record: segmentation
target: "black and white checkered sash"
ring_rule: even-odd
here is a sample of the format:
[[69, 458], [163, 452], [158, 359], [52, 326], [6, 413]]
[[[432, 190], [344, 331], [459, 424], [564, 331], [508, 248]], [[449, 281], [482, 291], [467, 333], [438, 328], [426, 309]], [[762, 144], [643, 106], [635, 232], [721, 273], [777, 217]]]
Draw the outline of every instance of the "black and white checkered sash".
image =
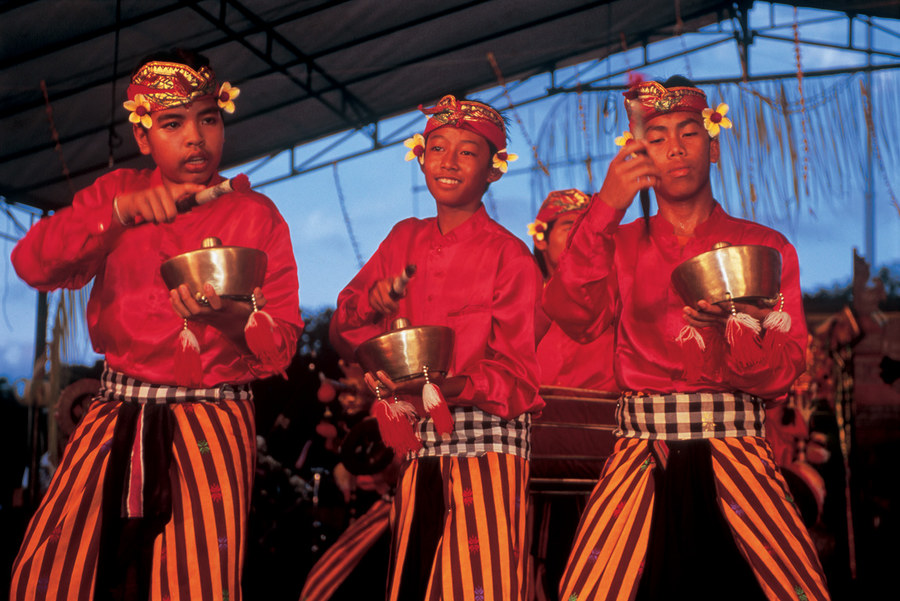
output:
[[433, 420], [429, 418], [420, 418], [415, 426], [423, 446], [415, 455], [419, 457], [447, 456], [470, 457], [482, 456], [486, 453], [495, 453], [510, 454], [526, 459], [530, 459], [531, 445], [531, 413], [525, 413], [513, 419], [508, 420], [483, 411], [476, 407], [450, 407], [454, 423], [454, 430], [446, 439], [437, 434]]
[[746, 393], [697, 392], [693, 393], [660, 395], [626, 394], [619, 399], [616, 414], [618, 427], [614, 435], [621, 437], [671, 441], [750, 436], [765, 437], [765, 403], [759, 398]]

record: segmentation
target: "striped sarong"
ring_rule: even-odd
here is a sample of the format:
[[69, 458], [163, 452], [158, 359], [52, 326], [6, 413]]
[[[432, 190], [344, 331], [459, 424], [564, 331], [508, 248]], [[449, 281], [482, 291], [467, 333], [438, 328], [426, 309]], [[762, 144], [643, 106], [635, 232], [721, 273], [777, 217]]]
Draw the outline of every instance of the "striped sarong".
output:
[[240, 579], [255, 460], [255, 431], [252, 400], [246, 387], [223, 386], [211, 389], [189, 389], [146, 384], [108, 370], [104, 373], [101, 390], [72, 436], [46, 494], [30, 522], [13, 567], [10, 599], [89, 600], [107, 597], [108, 592], [95, 590], [101, 543], [101, 526], [110, 511], [119, 513], [121, 506], [104, 507], [102, 502], [116, 427], [123, 404], [165, 404], [173, 421], [169, 476], [171, 484], [170, 518], [161, 526], [162, 533], [151, 540], [149, 587], [151, 598], [174, 601], [196, 599], [226, 599], [236, 601], [241, 598]]
[[387, 598], [392, 601], [439, 601], [519, 601], [524, 599], [525, 565], [528, 553], [526, 537], [528, 462], [523, 458], [508, 454], [489, 453], [476, 457], [430, 457], [415, 459], [406, 463], [396, 494], [392, 515], [392, 539]]
[[[816, 552], [782, 476], [774, 462], [764, 439], [756, 437], [709, 439], [712, 472], [717, 492], [717, 504], [731, 531], [738, 550], [752, 570], [765, 597], [771, 601], [804, 599], [811, 601], [829, 599], [824, 576]], [[649, 542], [654, 500], [654, 470], [663, 469], [661, 448], [667, 443], [651, 440], [630, 438], [619, 440], [614, 453], [607, 462], [583, 514], [560, 586], [560, 599], [625, 601], [635, 599]], [[700, 565], [697, 578], [704, 574]]]

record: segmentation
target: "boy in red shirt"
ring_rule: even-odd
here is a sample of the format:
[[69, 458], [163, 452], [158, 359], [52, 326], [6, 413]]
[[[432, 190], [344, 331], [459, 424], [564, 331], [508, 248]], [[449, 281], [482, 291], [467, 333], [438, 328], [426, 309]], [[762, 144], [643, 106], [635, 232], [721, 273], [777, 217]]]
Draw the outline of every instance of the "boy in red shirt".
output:
[[[501, 115], [485, 104], [444, 96], [435, 108], [422, 110], [430, 116], [424, 133], [409, 141], [409, 158], [417, 158], [437, 207], [437, 217], [398, 222], [370, 260], [341, 293], [331, 323], [331, 341], [345, 358], [351, 358], [358, 344], [387, 330], [392, 318], [405, 317], [414, 325], [450, 326], [457, 339], [447, 379], [440, 383], [455, 425], [449, 434], [438, 434], [433, 418], [423, 416], [421, 390], [398, 387], [383, 373], [366, 375], [376, 394], [392, 394], [419, 406], [419, 417], [412, 424], [418, 440], [406, 457], [394, 502], [391, 563], [387, 599], [462, 599], [469, 594], [486, 601], [523, 599], [529, 439], [531, 413], [543, 407], [538, 392], [538, 370], [535, 347], [541, 277], [525, 244], [488, 217], [481, 199], [489, 184], [499, 179], [506, 168], [506, 130]], [[401, 297], [392, 287], [395, 277], [411, 264], [418, 268]]]
[[[301, 329], [296, 268], [287, 225], [269, 199], [250, 190], [232, 192], [180, 214], [175, 203], [225, 179], [217, 174], [225, 137], [221, 111], [233, 112], [238, 89], [218, 83], [205, 57], [178, 50], [145, 58], [134, 72], [126, 104], [140, 151], [154, 160], [156, 169], [112, 171], [76, 194], [72, 205], [37, 223], [13, 250], [12, 261], [20, 277], [39, 290], [78, 289], [94, 279], [86, 316], [94, 349], [106, 358], [100, 391], [74, 433], [47, 492], [31, 522], [13, 568], [11, 599], [241, 599], [241, 570], [256, 448], [250, 381], [283, 371], [293, 356]], [[204, 290], [206, 303], [199, 302], [184, 285], [170, 291], [160, 276], [160, 264], [175, 255], [198, 249], [203, 238], [217, 236], [225, 246], [254, 247], [266, 252], [268, 261], [263, 285], [254, 292], [256, 309], [266, 346], [248, 345], [244, 330], [254, 308], [249, 302], [220, 298], [209, 283]]]
[[[612, 160], [602, 187], [575, 228], [544, 295], [544, 309], [566, 331], [589, 339], [615, 327], [615, 378], [623, 393], [617, 411], [619, 440], [587, 505], [559, 591], [562, 599], [654, 599], [683, 595], [696, 599], [828, 599], [825, 579], [812, 543], [764, 438], [764, 400], [780, 397], [805, 368], [806, 327], [801, 298], [797, 253], [783, 235], [762, 225], [728, 216], [713, 197], [709, 166], [719, 160], [719, 128], [730, 127], [726, 106], [708, 107], [705, 93], [681, 76], [663, 82], [639, 82], [625, 93], [631, 129], [646, 136], [628, 143]], [[781, 256], [780, 298], [774, 307], [743, 303], [727, 308], [703, 300], [687, 307], [671, 283], [671, 272], [684, 261], [709, 250], [721, 240], [734, 245], [761, 245], [776, 249]], [[619, 225], [639, 189], [654, 188], [659, 212], [648, 220]]]
[[[573, 388], [586, 388], [602, 391], [616, 391], [612, 365], [613, 329], [592, 340], [575, 339], [564, 332], [558, 324], [552, 323], [538, 345], [538, 357], [542, 372], [541, 383], [545, 385]], [[590, 197], [582, 191], [574, 189], [552, 191], [543, 202], [534, 222], [528, 226], [533, 240], [535, 257], [547, 283], [555, 272], [573, 225], [587, 209], [590, 203]]]

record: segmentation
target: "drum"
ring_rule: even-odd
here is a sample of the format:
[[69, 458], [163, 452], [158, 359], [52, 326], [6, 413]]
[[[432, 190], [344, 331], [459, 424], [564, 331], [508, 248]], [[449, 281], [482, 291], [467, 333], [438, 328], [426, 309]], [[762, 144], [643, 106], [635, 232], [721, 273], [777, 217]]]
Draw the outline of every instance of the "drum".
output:
[[613, 432], [616, 427], [615, 411], [618, 397], [615, 393], [588, 389], [542, 386], [539, 392], [547, 404], [540, 416], [532, 421], [531, 488], [536, 492], [564, 494], [573, 491], [590, 491], [596, 483], [604, 463], [613, 450], [615, 443]]

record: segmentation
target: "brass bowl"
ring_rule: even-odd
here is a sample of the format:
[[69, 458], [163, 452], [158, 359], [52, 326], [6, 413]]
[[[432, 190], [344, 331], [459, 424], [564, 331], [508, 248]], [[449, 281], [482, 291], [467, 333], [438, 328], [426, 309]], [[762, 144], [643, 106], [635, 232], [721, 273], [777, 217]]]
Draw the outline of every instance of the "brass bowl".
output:
[[756, 301], [773, 302], [779, 294], [781, 275], [781, 255], [775, 248], [758, 245], [742, 245], [732, 246], [725, 242], [715, 244], [713, 250], [698, 255], [682, 263], [674, 269], [671, 278], [673, 285], [687, 305], [694, 307], [703, 299], [716, 303], [730, 301]]
[[395, 381], [400, 382], [422, 377], [427, 366], [430, 379], [439, 380], [445, 376], [450, 367], [455, 337], [453, 329], [445, 326], [421, 326], [411, 327], [406, 319], [397, 319], [392, 325], [392, 330], [363, 342], [356, 350], [357, 360], [366, 372], [375, 372], [382, 369]]
[[160, 269], [162, 277], [169, 289], [175, 288], [182, 284], [187, 284], [190, 291], [198, 301], [205, 302], [205, 296], [202, 291], [204, 283], [210, 283], [220, 297], [246, 301], [250, 300], [254, 288], [262, 286], [267, 268], [267, 255], [262, 251], [252, 248], [232, 246], [222, 246], [218, 239], [211, 237], [203, 240], [202, 248], [175, 256], [164, 262]]

